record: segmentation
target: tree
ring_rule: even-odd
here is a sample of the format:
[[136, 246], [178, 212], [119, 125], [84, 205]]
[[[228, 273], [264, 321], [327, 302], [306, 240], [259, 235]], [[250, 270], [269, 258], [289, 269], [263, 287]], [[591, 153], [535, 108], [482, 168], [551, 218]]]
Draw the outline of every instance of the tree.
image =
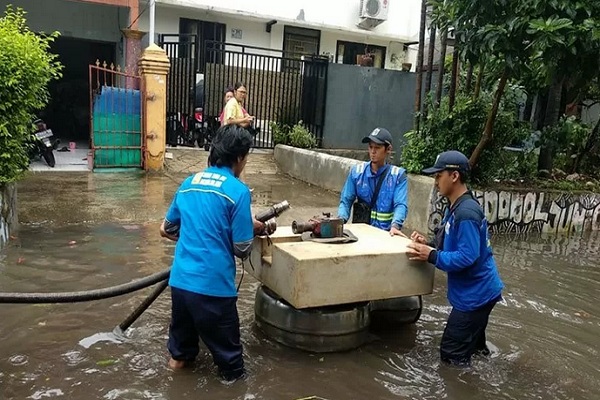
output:
[[494, 124], [497, 116], [501, 100], [509, 79], [518, 76], [521, 69], [527, 65], [530, 58], [530, 51], [527, 47], [527, 29], [529, 25], [531, 1], [501, 0], [433, 0], [432, 20], [439, 25], [448, 25], [454, 29], [456, 41], [456, 49], [463, 60], [472, 65], [479, 65], [481, 70], [478, 88], [480, 84], [484, 65], [486, 74], [495, 76], [498, 82], [493, 98], [492, 106], [489, 111], [480, 141], [471, 154], [470, 160], [471, 166], [476, 166], [483, 151], [492, 140]]
[[[544, 66], [539, 72], [549, 90], [543, 123], [543, 128], [556, 124], [562, 114], [561, 110], [566, 89], [576, 93], [575, 97], [579, 98], [585, 91], [591, 81], [598, 76], [600, 68], [600, 3], [596, 0], [535, 0], [536, 6], [539, 8], [535, 18], [530, 21], [527, 33], [531, 38], [530, 46], [534, 52], [534, 61]], [[538, 165], [539, 170], [548, 174], [552, 170], [557, 144], [543, 138]]]
[[18, 179], [21, 173], [27, 169], [29, 163], [26, 144], [31, 135], [32, 129], [32, 114], [41, 109], [47, 104], [49, 97], [47, 86], [50, 81], [60, 77], [61, 66], [57, 60], [57, 56], [49, 53], [51, 43], [58, 34], [54, 33], [48, 36], [40, 36], [30, 30], [26, 25], [25, 12], [21, 9], [14, 10], [9, 5], [4, 15], [0, 20], [0, 186]]

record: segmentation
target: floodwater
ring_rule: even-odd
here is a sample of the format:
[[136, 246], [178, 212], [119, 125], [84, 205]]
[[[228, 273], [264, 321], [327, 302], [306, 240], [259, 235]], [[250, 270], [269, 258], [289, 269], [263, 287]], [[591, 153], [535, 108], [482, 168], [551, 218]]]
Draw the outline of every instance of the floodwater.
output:
[[[195, 369], [173, 372], [167, 369], [166, 341], [170, 310], [169, 292], [163, 294], [132, 327], [123, 341], [100, 341], [137, 306], [148, 290], [121, 297], [89, 303], [54, 305], [0, 305], [0, 399], [240, 399], [292, 400], [314, 396], [327, 400], [375, 399], [600, 399], [600, 313], [597, 306], [600, 283], [600, 235], [572, 238], [526, 237], [494, 237], [493, 246], [505, 285], [505, 301], [493, 311], [487, 336], [494, 353], [489, 360], [475, 360], [473, 367], [464, 371], [439, 364], [438, 343], [450, 308], [445, 297], [445, 276], [438, 272], [434, 294], [425, 298], [425, 310], [418, 324], [384, 334], [373, 334], [372, 341], [354, 352], [317, 355], [286, 348], [266, 338], [254, 328], [253, 301], [258, 282], [245, 275], [238, 302], [248, 378], [233, 384], [223, 384], [217, 377], [209, 355], [202, 351]], [[127, 282], [169, 267], [174, 245], [158, 237], [158, 225], [182, 176], [149, 176], [125, 174], [52, 174], [33, 175], [19, 185], [21, 230], [0, 256], [0, 292], [51, 292], [93, 289]], [[282, 225], [326, 211], [335, 211], [337, 198], [332, 194], [277, 175], [249, 175], [248, 182], [253, 188], [256, 209], [287, 199], [294, 207], [278, 221]]]

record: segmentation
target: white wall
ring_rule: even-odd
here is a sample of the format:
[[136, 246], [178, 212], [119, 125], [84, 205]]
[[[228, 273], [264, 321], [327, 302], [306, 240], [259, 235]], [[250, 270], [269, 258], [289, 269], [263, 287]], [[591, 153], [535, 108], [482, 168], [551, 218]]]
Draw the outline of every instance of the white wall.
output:
[[[246, 16], [236, 17], [229, 15], [201, 9], [187, 9], [159, 6], [156, 10], [155, 28], [156, 34], [179, 33], [179, 22], [180, 18], [196, 19], [206, 21], [224, 23], [226, 27], [226, 42], [235, 43], [273, 49], [282, 49], [283, 43], [284, 22], [273, 25], [270, 33], [266, 32], [264, 20]], [[403, 47], [401, 43], [375, 37], [368, 31], [358, 33], [335, 30], [321, 30], [320, 54], [329, 53], [335, 58], [338, 40], [369, 44], [386, 47], [386, 54], [385, 67], [399, 69], [404, 59]], [[139, 21], [139, 28], [144, 31], [148, 31], [149, 19], [142, 17]], [[238, 39], [231, 37], [232, 29], [238, 29], [242, 31], [242, 38]], [[279, 57], [279, 52], [259, 52], [259, 54], [268, 54]], [[391, 62], [394, 53], [399, 61], [395, 67]], [[239, 50], [232, 46], [231, 50]]]
[[[228, 12], [246, 16], [251, 15], [267, 19], [273, 19], [296, 20], [300, 24], [313, 25], [327, 25], [331, 27], [341, 27], [347, 30], [360, 31], [356, 26], [359, 20], [359, 8], [360, 0], [303, 0], [297, 1], [285, 0], [156, 0], [157, 4], [166, 4], [179, 7], [200, 8], [212, 10], [216, 12]], [[412, 40], [418, 36], [421, 0], [389, 0], [389, 11], [388, 20], [373, 29], [373, 33], [397, 39]], [[304, 21], [297, 19], [302, 11], [304, 12]]]

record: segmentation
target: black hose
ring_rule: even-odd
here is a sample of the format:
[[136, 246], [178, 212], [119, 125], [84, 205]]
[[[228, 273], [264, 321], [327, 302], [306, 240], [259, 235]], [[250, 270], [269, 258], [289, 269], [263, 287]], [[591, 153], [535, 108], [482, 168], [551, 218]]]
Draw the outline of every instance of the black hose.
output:
[[134, 292], [153, 285], [160, 282], [168, 280], [170, 273], [170, 268], [144, 278], [131, 282], [107, 288], [85, 291], [54, 293], [0, 293], [0, 303], [17, 304], [69, 303], [92, 301], [115, 297]]
[[168, 285], [169, 280], [165, 280], [159, 284], [143, 302], [118, 326], [121, 332], [125, 332], [145, 311], [162, 293]]

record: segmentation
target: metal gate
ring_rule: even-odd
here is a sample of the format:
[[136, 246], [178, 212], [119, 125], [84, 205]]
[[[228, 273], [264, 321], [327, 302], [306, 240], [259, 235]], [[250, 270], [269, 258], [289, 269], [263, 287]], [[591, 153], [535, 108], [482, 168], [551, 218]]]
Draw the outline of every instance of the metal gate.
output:
[[142, 134], [142, 100], [140, 93], [141, 80], [139, 76], [124, 72], [113, 64], [107, 65], [106, 61], [100, 66], [100, 61], [96, 61], [96, 65], [89, 65], [90, 109], [90, 137], [94, 168], [134, 167], [138, 168], [143, 167], [143, 158], [144, 145]]
[[193, 146], [194, 142], [191, 132], [194, 126], [194, 108], [203, 106], [203, 100], [204, 92], [201, 85], [201, 79], [197, 79], [198, 66], [197, 62], [198, 48], [198, 39], [196, 34], [160, 34], [159, 39], [159, 46], [165, 50], [170, 61], [170, 69], [167, 81], [167, 144], [174, 146], [180, 145]]
[[301, 121], [307, 129], [315, 135], [320, 146], [322, 141], [326, 102], [326, 87], [329, 58], [317, 56], [305, 56], [285, 51], [213, 41], [206, 41], [203, 46], [205, 51], [204, 80], [204, 117], [206, 121], [217, 120], [224, 106], [224, 90], [238, 82], [244, 83], [248, 91], [245, 107], [249, 114], [256, 117], [255, 127], [258, 131], [254, 145], [258, 148], [274, 148], [274, 141], [271, 126], [275, 124], [292, 126]]

